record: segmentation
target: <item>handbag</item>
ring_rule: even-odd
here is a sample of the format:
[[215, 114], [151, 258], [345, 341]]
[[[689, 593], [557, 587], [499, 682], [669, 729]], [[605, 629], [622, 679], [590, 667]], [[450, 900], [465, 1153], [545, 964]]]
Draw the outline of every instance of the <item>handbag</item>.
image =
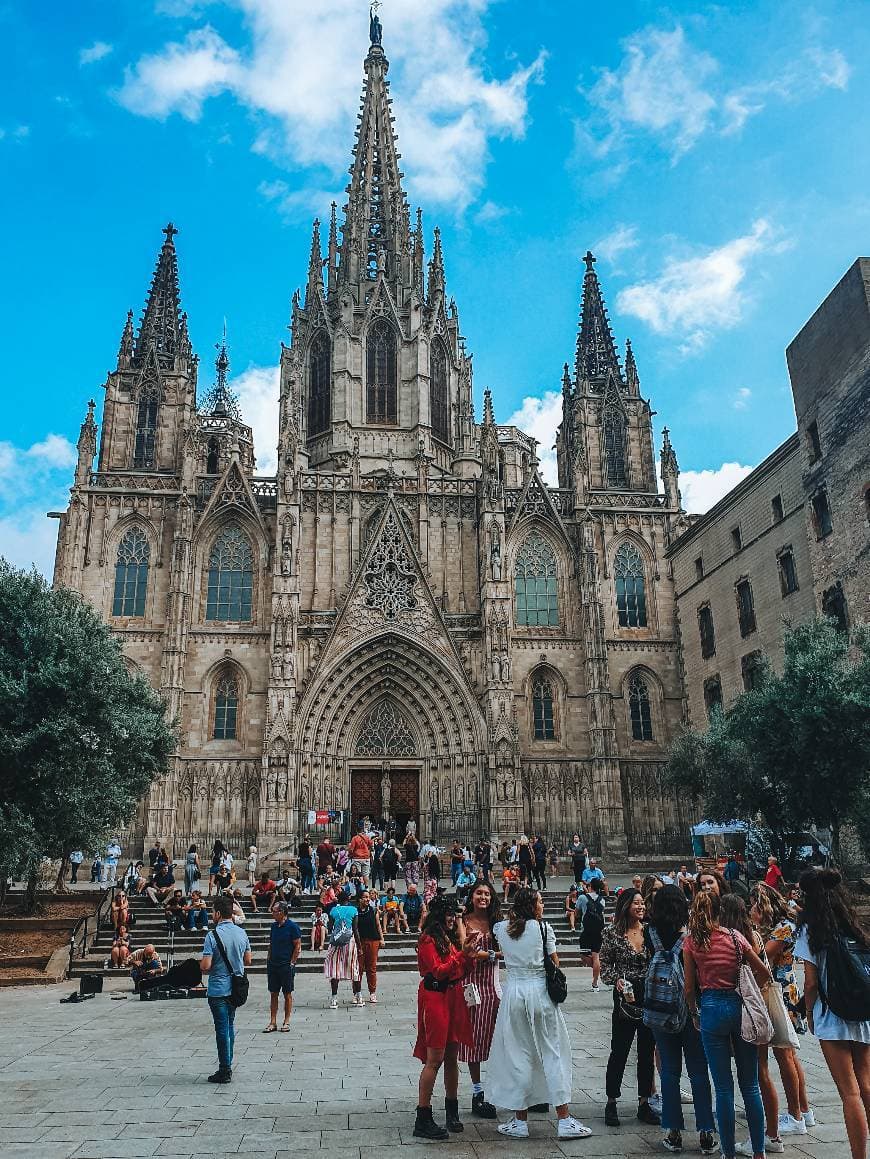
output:
[[750, 967], [744, 960], [742, 951], [733, 930], [730, 931], [738, 962], [736, 991], [741, 1000], [742, 1006], [740, 1037], [746, 1042], [752, 1045], [768, 1045], [774, 1035], [774, 1029], [768, 1010], [767, 1005]]
[[230, 1004], [235, 1008], [243, 1006], [248, 999], [250, 982], [248, 977], [245, 973], [239, 974], [234, 973], [216, 927], [212, 933], [231, 978], [231, 992], [229, 996]]
[[546, 976], [546, 985], [548, 994], [552, 1002], [557, 1005], [565, 1001], [567, 994], [567, 981], [564, 973], [552, 960], [547, 950], [546, 937], [543, 923], [539, 921], [544, 953], [544, 964]]
[[463, 994], [467, 1007], [472, 1008], [481, 1005], [481, 998], [480, 991], [476, 983], [472, 982], [467, 982], [463, 988]]
[[781, 986], [775, 982], [762, 991], [765, 1000], [773, 1028], [773, 1035], [769, 1045], [775, 1048], [791, 1048], [796, 1050], [800, 1049], [800, 1042], [793, 1024], [786, 1009]]

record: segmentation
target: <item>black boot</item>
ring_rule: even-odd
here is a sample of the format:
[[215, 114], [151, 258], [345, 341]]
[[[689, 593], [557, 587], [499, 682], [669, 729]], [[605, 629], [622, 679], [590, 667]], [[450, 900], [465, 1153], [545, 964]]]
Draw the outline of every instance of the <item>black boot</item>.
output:
[[414, 1137], [436, 1141], [440, 1141], [449, 1138], [449, 1132], [434, 1122], [431, 1107], [422, 1107], [418, 1106], [416, 1110], [416, 1118], [413, 1133]]
[[608, 1100], [605, 1109], [604, 1121], [607, 1126], [619, 1127], [620, 1125], [616, 1102], [612, 1100]]
[[446, 1125], [450, 1133], [460, 1133], [464, 1131], [464, 1127], [459, 1118], [459, 1106], [458, 1099], [445, 1098]]
[[209, 1083], [224, 1084], [230, 1083], [232, 1079], [232, 1070], [219, 1068], [214, 1074], [208, 1076]]
[[497, 1110], [493, 1105], [485, 1100], [484, 1092], [482, 1091], [473, 1095], [471, 1107], [473, 1117], [484, 1119], [493, 1119], [497, 1118]]

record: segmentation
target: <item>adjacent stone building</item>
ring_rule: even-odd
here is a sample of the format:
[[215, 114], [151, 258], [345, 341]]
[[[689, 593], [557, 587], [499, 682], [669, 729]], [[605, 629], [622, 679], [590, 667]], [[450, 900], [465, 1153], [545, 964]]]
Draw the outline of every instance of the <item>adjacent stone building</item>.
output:
[[150, 792], [127, 839], [129, 849], [144, 841], [257, 844], [262, 854], [291, 847], [315, 809], [336, 811], [333, 834], [365, 815], [440, 841], [539, 830], [560, 841], [577, 831], [613, 865], [632, 855], [685, 849], [695, 809], [661, 790], [660, 774], [668, 743], [683, 717], [683, 691], [668, 546], [682, 526], [676, 457], [667, 437], [662, 453], [663, 494], [657, 487], [651, 419], [630, 345], [620, 362], [591, 254], [586, 256], [576, 353], [562, 375], [563, 419], [557, 440], [558, 487], [543, 482], [532, 437], [496, 422], [489, 390], [477, 420], [470, 355], [447, 283], [439, 231], [427, 256], [421, 211], [412, 219], [402, 182], [379, 28], [373, 28], [343, 220], [332, 206], [325, 251], [315, 222], [305, 291], [292, 299], [291, 342], [281, 350], [278, 469], [274, 478], [256, 475], [254, 442], [232, 393], [225, 347], [218, 358], [214, 387], [203, 395], [180, 301], [174, 226], [168, 225], [141, 323], [128, 316], [115, 369], [107, 377], [98, 455], [94, 405], [83, 424], [71, 504], [61, 518], [55, 581], [84, 593], [120, 638], [129, 664], [163, 692], [183, 735], [170, 775]]
[[870, 259], [858, 259], [786, 350], [799, 428], [733, 490], [672, 543], [668, 553], [673, 569], [689, 721], [702, 728], [714, 707], [727, 704], [753, 684], [762, 655], [781, 665], [784, 628], [824, 613], [834, 617], [844, 630], [870, 619]]

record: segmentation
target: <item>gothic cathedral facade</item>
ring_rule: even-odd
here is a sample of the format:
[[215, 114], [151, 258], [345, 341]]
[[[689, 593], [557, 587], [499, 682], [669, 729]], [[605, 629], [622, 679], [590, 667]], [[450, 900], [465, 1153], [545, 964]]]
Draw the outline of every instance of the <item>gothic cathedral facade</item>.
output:
[[426, 261], [421, 212], [412, 223], [398, 162], [384, 50], [375, 42], [369, 49], [347, 201], [340, 229], [332, 207], [325, 259], [316, 222], [305, 293], [294, 295], [290, 345], [281, 349], [278, 467], [274, 478], [256, 475], [253, 438], [228, 383], [226, 349], [221, 349], [212, 390], [197, 395], [197, 364], [181, 309], [174, 227], [168, 225], [139, 328], [128, 314], [115, 370], [108, 374], [98, 455], [93, 403], [82, 427], [71, 503], [61, 519], [54, 582], [81, 592], [111, 624], [130, 666], [162, 691], [182, 734], [169, 774], [151, 790], [126, 838], [131, 851], [140, 842], [258, 844], [261, 855], [291, 850], [315, 811], [332, 811], [331, 834], [366, 815], [404, 831], [409, 821], [434, 842], [541, 831], [558, 842], [577, 832], [609, 862], [685, 848], [692, 806], [663, 790], [660, 774], [668, 742], [683, 717], [683, 692], [668, 545], [683, 526], [676, 458], [665, 433], [660, 494], [655, 467], [650, 404], [643, 398], [630, 343], [619, 359], [591, 254], [587, 254], [575, 361], [563, 374], [557, 488], [543, 482], [533, 439], [515, 427], [496, 424], [489, 390], [476, 420], [470, 356], [446, 282], [439, 232]]

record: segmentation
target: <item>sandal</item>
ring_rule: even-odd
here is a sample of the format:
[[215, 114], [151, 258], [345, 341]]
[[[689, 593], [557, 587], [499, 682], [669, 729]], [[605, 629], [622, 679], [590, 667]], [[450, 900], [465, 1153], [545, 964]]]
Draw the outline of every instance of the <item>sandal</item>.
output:
[[285, 1023], [280, 1027], [280, 1031], [283, 1032], [289, 1032], [290, 1030], [290, 1025]]
[[271, 1024], [265, 1028], [261, 1033], [270, 1033], [277, 1032], [277, 1026]]

